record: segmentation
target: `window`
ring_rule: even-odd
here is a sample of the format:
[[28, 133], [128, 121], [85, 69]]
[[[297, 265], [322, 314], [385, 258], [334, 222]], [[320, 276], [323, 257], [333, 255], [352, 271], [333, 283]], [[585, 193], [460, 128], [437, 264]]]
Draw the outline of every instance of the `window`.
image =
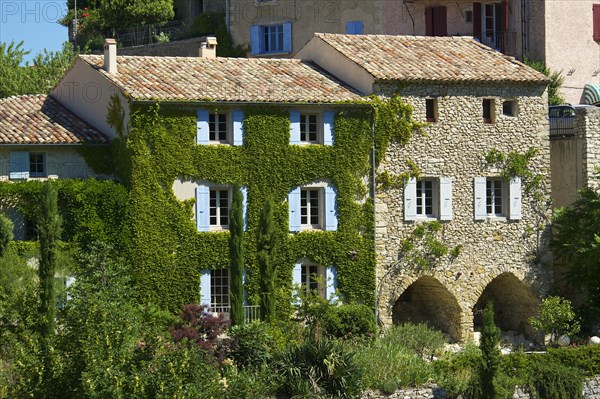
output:
[[[231, 187], [201, 185], [196, 186], [196, 223], [198, 232], [206, 232], [216, 230], [223, 230], [229, 228], [229, 214], [233, 193]], [[247, 217], [246, 213], [247, 205], [247, 188], [242, 186], [241, 191], [243, 198], [243, 217], [246, 224], [245, 229], [247, 229]]]
[[31, 177], [47, 177], [46, 166], [46, 155], [43, 153], [31, 153], [27, 151], [11, 151], [9, 157], [9, 178], [12, 180], [16, 180], [27, 179]]
[[593, 40], [596, 41], [600, 41], [600, 4], [594, 4], [592, 9], [593, 13]]
[[346, 34], [363, 34], [364, 31], [363, 24], [362, 20], [359, 20], [355, 21], [348, 21], [346, 24]]
[[405, 182], [404, 193], [404, 217], [405, 221], [412, 221], [420, 219], [429, 219], [434, 218], [447, 221], [452, 219], [452, 180], [447, 177], [442, 177], [438, 178], [425, 178], [421, 179], [411, 178]]
[[45, 154], [41, 153], [29, 153], [29, 167], [30, 177], [46, 177], [45, 158]]
[[469, 10], [465, 11], [465, 22], [468, 23], [472, 23], [473, 21], [473, 12], [474, 11]]
[[334, 123], [335, 113], [332, 111], [327, 111], [320, 113], [292, 110], [290, 113], [290, 144], [314, 144], [333, 145], [334, 135]]
[[488, 123], [489, 124], [495, 123], [495, 103], [493, 99], [483, 99], [482, 106], [483, 119], [484, 123]]
[[318, 142], [317, 114], [300, 114], [300, 141], [303, 142], [314, 143]]
[[270, 25], [256, 25], [251, 27], [251, 49], [253, 55], [275, 53], [288, 53], [292, 51], [292, 26], [290, 21], [282, 24]]
[[517, 220], [521, 218], [521, 178], [515, 177], [507, 181], [497, 177], [476, 177], [474, 182], [475, 188], [474, 192], [475, 194], [475, 219], [482, 219], [502, 217]]
[[516, 100], [505, 100], [503, 103], [503, 115], [508, 116], [516, 116], [517, 114], [517, 104]]
[[289, 215], [290, 231], [297, 232], [302, 230], [321, 229], [331, 231], [337, 230], [336, 189], [328, 183], [322, 183], [308, 186], [294, 188], [288, 195]]
[[425, 36], [447, 36], [447, 10], [445, 6], [441, 6], [437, 7], [427, 7], [425, 10], [425, 15], [426, 29]]
[[302, 259], [297, 262], [293, 270], [293, 285], [301, 289], [304, 295], [311, 293], [316, 294], [330, 301], [337, 299], [336, 292], [338, 283], [337, 270], [335, 266], [330, 266], [326, 267], [314, 263], [307, 259]]
[[244, 112], [240, 110], [222, 111], [216, 112], [205, 109], [199, 109], [197, 112], [197, 134], [196, 141], [198, 145], [219, 144], [231, 144], [237, 146], [243, 145], [243, 130]]
[[426, 118], [427, 122], [436, 122], [437, 120], [437, 99], [426, 99]]
[[229, 269], [218, 269], [210, 271], [210, 304], [211, 308], [218, 312], [228, 312], [230, 304], [229, 289]]

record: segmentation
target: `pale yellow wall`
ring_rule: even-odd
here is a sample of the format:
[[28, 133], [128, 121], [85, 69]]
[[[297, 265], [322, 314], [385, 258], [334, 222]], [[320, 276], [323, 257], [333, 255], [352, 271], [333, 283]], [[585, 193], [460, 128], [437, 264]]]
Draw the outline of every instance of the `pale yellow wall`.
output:
[[[592, 5], [600, 2], [592, 0], [580, 0], [576, 1], [568, 0], [545, 0], [546, 11], [545, 16], [546, 29], [545, 54], [547, 66], [554, 70], [562, 71], [565, 78], [562, 91], [561, 91], [567, 102], [576, 104], [582, 102], [583, 86], [588, 83], [600, 83], [600, 45], [593, 40], [593, 26]], [[599, 72], [594, 77], [594, 71]]]
[[333, 75], [344, 82], [359, 90], [362, 94], [367, 95], [373, 92], [373, 85], [374, 79], [370, 74], [317, 37], [315, 38], [298, 52], [294, 58], [313, 61]]
[[116, 134], [115, 130], [110, 126], [106, 120], [108, 107], [112, 96], [116, 94], [120, 97], [125, 113], [125, 126], [127, 126], [129, 119], [129, 111], [128, 102], [117, 87], [104, 76], [83, 60], [78, 59], [72, 69], [67, 72], [56, 87], [52, 90], [51, 95], [67, 108], [79, 117], [104, 133], [110, 138], [114, 138]]
[[[46, 164], [47, 176], [51, 178], [78, 178], [99, 177], [86, 163], [84, 159], [78, 152], [78, 146], [46, 146], [40, 145], [16, 146], [4, 146], [0, 147], [0, 181], [9, 181], [9, 175], [10, 151], [26, 151], [38, 153], [44, 153], [46, 157]], [[30, 178], [30, 180], [36, 180], [41, 178]]]

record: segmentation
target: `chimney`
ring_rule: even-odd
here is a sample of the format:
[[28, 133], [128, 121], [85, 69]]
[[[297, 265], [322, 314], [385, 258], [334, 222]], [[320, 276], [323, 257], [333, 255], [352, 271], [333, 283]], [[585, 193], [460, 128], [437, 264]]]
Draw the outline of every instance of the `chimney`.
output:
[[201, 38], [201, 46], [199, 50], [199, 57], [204, 58], [215, 58], [216, 54], [217, 38], [214, 36], [207, 36]]
[[104, 44], [104, 70], [112, 74], [117, 72], [117, 43], [115, 39], [111, 38], [106, 38]]

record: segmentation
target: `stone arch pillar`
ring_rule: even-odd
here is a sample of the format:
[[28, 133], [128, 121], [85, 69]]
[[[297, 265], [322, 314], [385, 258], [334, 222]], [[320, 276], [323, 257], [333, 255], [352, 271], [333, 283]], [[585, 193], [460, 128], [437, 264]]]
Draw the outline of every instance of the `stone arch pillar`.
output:
[[400, 324], [405, 322], [420, 323], [424, 323], [447, 334], [452, 341], [459, 341], [462, 339], [461, 322], [461, 309], [455, 297], [436, 278], [425, 276], [418, 279], [406, 288], [394, 304], [392, 310], [392, 320], [394, 324]]
[[513, 331], [518, 334], [524, 334], [531, 337], [533, 332], [528, 322], [529, 317], [537, 315], [539, 304], [539, 300], [528, 286], [513, 274], [508, 271], [499, 275], [489, 282], [479, 297], [478, 301], [473, 308], [473, 324], [476, 331], [480, 329], [482, 325], [482, 310], [490, 300], [493, 303], [495, 315], [494, 320], [497, 326], [504, 332]]

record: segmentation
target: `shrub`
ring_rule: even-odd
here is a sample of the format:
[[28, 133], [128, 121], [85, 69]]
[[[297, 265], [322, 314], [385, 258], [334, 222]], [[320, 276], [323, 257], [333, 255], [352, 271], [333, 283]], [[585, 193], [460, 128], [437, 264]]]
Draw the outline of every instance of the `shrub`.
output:
[[430, 328], [424, 323], [419, 324], [405, 323], [400, 325], [394, 326], [386, 333], [383, 339], [385, 341], [396, 341], [402, 346], [422, 357], [433, 357], [435, 353], [439, 352], [448, 341], [446, 336], [441, 332]]
[[540, 357], [533, 367], [530, 381], [527, 386], [531, 396], [534, 399], [577, 399], [582, 398], [583, 377], [578, 369], [566, 366], [558, 363], [545, 361], [545, 357]]
[[234, 367], [225, 368], [223, 381], [226, 388], [225, 396], [219, 396], [223, 399], [252, 399], [273, 397], [277, 389], [272, 372], [269, 368], [263, 368], [260, 370], [245, 370]]
[[362, 372], [355, 358], [355, 353], [347, 346], [338, 341], [323, 338], [319, 340], [309, 339], [298, 346], [289, 347], [278, 360], [277, 370], [281, 385], [281, 389], [292, 396], [307, 397], [311, 395], [328, 395], [334, 398], [352, 398], [360, 394], [362, 390]]
[[329, 305], [323, 315], [321, 321], [321, 326], [324, 334], [330, 337], [339, 338], [374, 337], [377, 329], [373, 310], [368, 306], [361, 304], [347, 304], [339, 306]]
[[2, 257], [9, 245], [13, 238], [13, 230], [14, 226], [11, 220], [3, 214], [0, 214], [0, 257]]
[[580, 369], [582, 374], [586, 376], [590, 376], [600, 375], [600, 345], [588, 345], [575, 348], [561, 348], [549, 349], [545, 356], [552, 362], [571, 366]]
[[237, 365], [243, 368], [251, 368], [258, 369], [267, 364], [272, 359], [273, 341], [273, 337], [270, 332], [268, 325], [262, 322], [257, 321], [244, 325], [233, 326], [230, 331], [231, 339], [231, 357]]
[[535, 330], [551, 334], [551, 343], [555, 342], [561, 334], [578, 334], [580, 327], [579, 322], [575, 320], [575, 313], [572, 309], [571, 302], [567, 299], [556, 296], [550, 296], [542, 300], [539, 311], [539, 316], [530, 318], [529, 322]]

